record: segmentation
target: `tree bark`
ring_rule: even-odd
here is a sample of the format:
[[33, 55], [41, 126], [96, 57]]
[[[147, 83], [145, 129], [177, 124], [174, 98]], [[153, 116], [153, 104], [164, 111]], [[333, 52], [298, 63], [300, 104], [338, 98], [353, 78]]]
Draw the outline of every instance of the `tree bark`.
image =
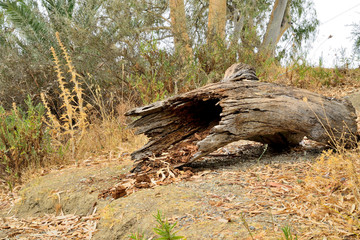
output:
[[174, 38], [174, 43], [176, 51], [179, 52], [180, 55], [183, 61], [187, 59], [192, 58], [193, 52], [192, 54], [192, 49], [190, 45], [190, 40], [187, 32], [186, 23], [186, 17], [185, 12], [184, 1], [182, 0], [170, 0], [169, 4], [170, 8], [170, 12], [171, 22]]
[[275, 48], [281, 37], [290, 26], [290, 6], [291, 0], [276, 0], [274, 4], [273, 8], [267, 27], [262, 43], [260, 47], [260, 53], [264, 54], [268, 54], [273, 55]]
[[225, 36], [226, 16], [227, 2], [226, 0], [210, 0], [209, 6], [208, 25], [208, 43], [213, 44], [214, 44], [218, 37], [219, 38], [223, 40]]
[[240, 11], [239, 10], [235, 10], [233, 14], [234, 30], [234, 32], [231, 41], [231, 45], [235, 46], [239, 44], [239, 40], [241, 35], [241, 32], [244, 26], [244, 22], [245, 20], [244, 16], [242, 16]]
[[315, 141], [327, 144], [334, 144], [355, 135], [357, 130], [355, 111], [351, 103], [346, 100], [331, 99], [305, 90], [263, 82], [244, 80], [214, 83], [195, 90], [127, 112], [125, 116], [140, 117], [129, 126], [137, 128], [137, 134], [143, 133], [149, 137], [149, 142], [143, 147], [131, 154], [134, 160], [143, 160], [153, 156], [159, 156], [169, 153], [170, 158], [166, 159], [172, 163], [190, 162], [208, 154], [229, 143], [240, 140], [251, 140], [269, 144], [279, 148], [297, 145], [305, 136]]

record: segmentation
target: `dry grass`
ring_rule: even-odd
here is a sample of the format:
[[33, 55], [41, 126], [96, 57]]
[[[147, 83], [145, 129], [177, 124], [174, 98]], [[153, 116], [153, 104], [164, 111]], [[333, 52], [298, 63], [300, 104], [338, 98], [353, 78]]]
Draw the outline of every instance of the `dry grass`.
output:
[[[304, 178], [300, 180], [301, 184], [296, 184], [291, 191], [291, 203], [285, 203], [284, 200], [281, 201], [286, 208], [288, 213], [295, 214], [297, 220], [293, 223], [299, 226], [298, 227], [301, 239], [319, 238], [328, 237], [328, 239], [360, 239], [360, 183], [360, 147], [352, 150], [344, 148], [343, 140], [335, 140], [336, 151], [329, 151], [325, 152], [312, 164], [308, 164], [304, 169], [306, 173]], [[305, 65], [294, 65], [287, 68], [273, 66], [267, 73], [267, 81], [304, 88], [321, 94], [327, 96], [340, 98], [359, 90], [360, 84], [360, 69], [330, 69], [318, 67], [313, 68]], [[286, 179], [290, 181], [288, 177], [292, 174], [297, 175], [296, 168], [299, 167], [295, 165], [288, 170]]]
[[342, 97], [346, 95], [350, 92], [355, 91], [360, 87], [360, 69], [338, 69], [334, 68], [312, 67], [305, 65], [294, 64], [288, 67], [283, 67], [273, 64], [258, 73], [261, 80], [268, 82], [272, 82], [307, 89], [311, 91], [316, 92], [329, 97]]
[[[224, 200], [222, 204], [226, 206], [226, 213], [233, 222], [240, 218], [242, 223], [246, 220], [249, 225], [256, 226], [256, 230], [252, 230], [247, 239], [283, 239], [281, 229], [286, 225], [292, 228], [293, 237], [298, 236], [298, 239], [359, 239], [360, 229], [359, 217], [360, 211], [358, 198], [359, 192], [360, 154], [359, 149], [345, 154], [327, 151], [313, 161], [283, 162], [266, 165], [256, 165], [246, 171], [222, 172], [222, 185], [235, 184], [245, 188], [245, 197], [252, 200], [246, 204], [235, 204]], [[258, 219], [272, 219], [263, 223], [265, 227], [257, 225]]]
[[114, 155], [115, 154], [122, 154], [129, 153], [144, 145], [147, 141], [147, 138], [143, 135], [138, 136], [134, 134], [133, 130], [127, 128], [125, 117], [122, 115], [130, 108], [125, 104], [121, 104], [117, 107], [118, 113], [114, 115], [110, 115], [103, 119], [97, 119], [92, 123], [89, 126], [86, 132], [81, 140], [78, 145], [78, 149], [76, 155], [80, 159], [84, 159], [90, 156], [94, 156], [104, 154]]
[[60, 118], [53, 114], [48, 104], [44, 94], [41, 95], [43, 103], [47, 110], [47, 124], [51, 129], [53, 144], [56, 145], [66, 162], [78, 162], [92, 155], [103, 155], [105, 152], [111, 154], [131, 151], [137, 148], [147, 140], [144, 136], [135, 136], [132, 130], [126, 128], [124, 113], [130, 109], [131, 103], [123, 103], [116, 106], [112, 106], [110, 110], [105, 108], [104, 100], [101, 94], [101, 90], [98, 86], [95, 91], [90, 90], [95, 107], [84, 101], [82, 84], [84, 86], [84, 79], [77, 74], [67, 50], [61, 41], [59, 34], [57, 32], [56, 36], [66, 66], [63, 66], [54, 48], [51, 48], [55, 66], [54, 67], [57, 74], [57, 80], [61, 93], [59, 97], [62, 102]]
[[318, 231], [322, 230], [321, 234], [325, 236], [330, 236], [340, 239], [346, 237], [360, 238], [360, 193], [359, 189], [360, 159], [360, 151], [357, 149], [352, 151], [338, 152], [328, 151], [323, 153], [317, 160], [309, 171], [304, 181], [305, 184], [295, 190], [301, 197], [303, 204], [302, 210], [297, 212], [304, 218], [305, 218], [315, 226]]

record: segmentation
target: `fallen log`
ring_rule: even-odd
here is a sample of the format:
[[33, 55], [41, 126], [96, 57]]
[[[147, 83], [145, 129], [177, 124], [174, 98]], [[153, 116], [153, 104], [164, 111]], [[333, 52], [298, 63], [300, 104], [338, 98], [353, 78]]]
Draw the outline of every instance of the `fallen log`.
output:
[[138, 108], [131, 110], [125, 114], [129, 117], [138, 117], [129, 126], [137, 129], [136, 134], [144, 134], [149, 138], [149, 142], [140, 149], [132, 153], [132, 158], [137, 161], [144, 161], [152, 157], [164, 156], [165, 152], [170, 156], [165, 160], [175, 164], [191, 162], [212, 152], [232, 142], [240, 140], [250, 140], [268, 144], [277, 148], [282, 148], [297, 145], [305, 136], [310, 139], [325, 144], [335, 145], [341, 141], [346, 141], [357, 133], [356, 117], [355, 110], [349, 101], [325, 97], [306, 90], [264, 82], [243, 80], [244, 81], [228, 81], [210, 84], [186, 93], [182, 94]]

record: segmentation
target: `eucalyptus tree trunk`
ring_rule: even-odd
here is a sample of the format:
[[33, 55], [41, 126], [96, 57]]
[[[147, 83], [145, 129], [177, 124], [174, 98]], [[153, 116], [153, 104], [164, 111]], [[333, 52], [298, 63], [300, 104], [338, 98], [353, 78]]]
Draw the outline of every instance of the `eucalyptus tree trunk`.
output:
[[264, 37], [260, 47], [260, 53], [268, 55], [268, 54], [273, 55], [275, 48], [281, 37], [290, 26], [290, 6], [291, 0], [276, 0], [273, 7]]
[[183, 61], [192, 57], [192, 49], [190, 45], [190, 40], [187, 32], [186, 23], [186, 18], [184, 5], [184, 1], [182, 0], [170, 0], [169, 4], [170, 6], [170, 14], [173, 34], [174, 36], [174, 41], [175, 49], [179, 52], [182, 59]]
[[210, 0], [209, 6], [208, 25], [208, 42], [209, 44], [213, 44], [216, 42], [217, 38], [224, 39], [225, 37], [226, 16], [227, 2], [226, 0]]
[[244, 22], [245, 20], [244, 16], [242, 16], [240, 11], [239, 10], [235, 10], [234, 17], [233, 16], [234, 26], [234, 32], [232, 38], [231, 44], [233, 45], [237, 45], [239, 41], [241, 34], [241, 32], [244, 26]]

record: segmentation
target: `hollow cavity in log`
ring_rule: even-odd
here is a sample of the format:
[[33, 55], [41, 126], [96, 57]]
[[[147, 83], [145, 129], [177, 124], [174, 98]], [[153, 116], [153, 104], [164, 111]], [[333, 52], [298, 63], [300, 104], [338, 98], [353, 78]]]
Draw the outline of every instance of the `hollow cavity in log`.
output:
[[129, 126], [137, 128], [137, 134], [143, 133], [149, 137], [149, 142], [143, 147], [131, 154], [134, 160], [141, 161], [153, 156], [167, 156], [164, 161], [176, 164], [193, 161], [237, 140], [250, 140], [268, 144], [280, 148], [297, 145], [306, 136], [312, 140], [327, 144], [348, 139], [357, 132], [355, 111], [351, 104], [345, 100], [331, 99], [309, 91], [275, 84], [247, 80], [241, 81], [216, 83], [142, 107], [131, 110], [125, 115], [141, 117], [135, 121]]

